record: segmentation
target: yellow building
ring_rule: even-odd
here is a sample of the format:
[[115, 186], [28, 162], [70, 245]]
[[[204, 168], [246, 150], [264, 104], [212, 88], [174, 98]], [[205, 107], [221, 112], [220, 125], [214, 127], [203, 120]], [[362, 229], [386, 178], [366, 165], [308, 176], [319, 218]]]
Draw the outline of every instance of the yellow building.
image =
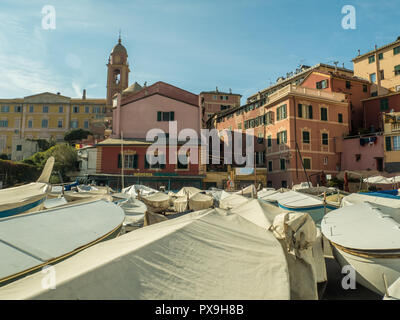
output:
[[[67, 131], [77, 128], [89, 129], [94, 122], [103, 121], [105, 114], [106, 99], [86, 99], [85, 90], [82, 99], [75, 99], [57, 94], [47, 92], [21, 98], [13, 99], [0, 99], [0, 154], [7, 154], [11, 160], [12, 151], [20, 151], [23, 146], [21, 143], [24, 139], [54, 139], [58, 141], [63, 141], [64, 135]], [[15, 160], [23, 160], [21, 159], [12, 159]]]
[[385, 144], [384, 153], [385, 170], [389, 172], [400, 172], [400, 112], [384, 113], [383, 115], [384, 133]]
[[387, 94], [388, 91], [395, 92], [395, 91], [400, 92], [400, 36], [396, 41], [379, 48], [375, 47], [375, 50], [369, 52], [362, 55], [360, 55], [353, 59], [354, 69], [354, 75], [368, 80], [375, 84], [371, 89], [371, 93], [374, 95], [380, 95]]

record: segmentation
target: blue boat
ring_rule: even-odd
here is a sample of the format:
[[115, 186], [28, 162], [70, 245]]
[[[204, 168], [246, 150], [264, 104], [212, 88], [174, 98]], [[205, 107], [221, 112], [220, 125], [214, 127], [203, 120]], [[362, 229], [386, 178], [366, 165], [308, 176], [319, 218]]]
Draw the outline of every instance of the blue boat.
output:
[[50, 157], [47, 161], [42, 173], [38, 180], [35, 182], [20, 186], [0, 190], [0, 219], [16, 215], [42, 210], [47, 196], [51, 188], [49, 181], [54, 164], [54, 157]]

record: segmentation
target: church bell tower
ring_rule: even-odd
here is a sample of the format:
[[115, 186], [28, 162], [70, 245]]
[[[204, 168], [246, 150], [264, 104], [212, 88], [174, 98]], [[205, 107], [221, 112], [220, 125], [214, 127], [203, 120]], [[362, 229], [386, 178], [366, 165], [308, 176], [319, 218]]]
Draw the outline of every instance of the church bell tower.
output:
[[107, 112], [112, 112], [112, 99], [115, 93], [120, 93], [128, 87], [129, 69], [128, 56], [126, 48], [121, 44], [121, 36], [120, 35], [117, 43], [112, 50], [108, 60], [107, 69], [108, 67], [107, 76], [107, 100], [106, 102]]

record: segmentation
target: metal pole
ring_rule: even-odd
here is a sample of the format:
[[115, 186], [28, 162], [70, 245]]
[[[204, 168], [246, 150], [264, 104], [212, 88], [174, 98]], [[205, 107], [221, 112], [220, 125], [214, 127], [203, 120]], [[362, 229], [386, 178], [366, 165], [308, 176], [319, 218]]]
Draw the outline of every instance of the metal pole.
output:
[[124, 185], [124, 161], [123, 144], [123, 132], [121, 132], [121, 140], [122, 138], [121, 143], [121, 184], [122, 188], [121, 190], [125, 188]]

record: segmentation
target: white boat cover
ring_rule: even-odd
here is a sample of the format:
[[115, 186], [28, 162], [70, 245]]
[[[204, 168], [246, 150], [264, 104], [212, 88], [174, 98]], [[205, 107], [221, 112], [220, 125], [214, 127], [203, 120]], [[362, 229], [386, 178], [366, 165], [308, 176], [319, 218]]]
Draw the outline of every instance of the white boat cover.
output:
[[76, 250], [81, 250], [86, 246], [116, 231], [122, 224], [124, 217], [123, 210], [111, 203], [100, 200], [80, 205], [72, 205], [8, 218], [0, 220], [0, 267], [0, 283], [7, 278], [29, 269], [43, 266], [53, 259], [72, 253]]
[[58, 197], [56, 198], [46, 199], [44, 203], [44, 208], [47, 209], [58, 207], [64, 205], [68, 203], [66, 199], [63, 197]]
[[193, 195], [194, 195], [202, 191], [202, 190], [199, 189], [194, 187], [183, 187], [182, 189], [178, 191], [175, 195], [177, 197], [181, 197], [185, 196], [186, 198], [188, 195], [190, 199]]
[[187, 196], [181, 196], [174, 199], [173, 202], [174, 211], [180, 213], [188, 210], [188, 201]]
[[283, 192], [272, 193], [266, 196], [263, 196], [262, 200], [265, 200], [271, 202], [277, 202], [281, 205], [288, 208], [293, 209], [299, 209], [306, 208], [314, 206], [323, 205], [323, 201], [317, 198], [310, 195], [290, 190], [289, 191]]
[[281, 193], [280, 191], [273, 189], [263, 189], [257, 193], [258, 199], [260, 199], [268, 201], [269, 197], [277, 193]]
[[394, 183], [392, 179], [391, 178], [387, 178], [382, 176], [374, 176], [372, 177], [365, 178], [364, 177], [363, 182], [370, 184], [392, 184]]
[[301, 182], [300, 184], [294, 185], [293, 184], [292, 190], [297, 190], [301, 189], [312, 188], [313, 186], [311, 182], [310, 183], [308, 182]]
[[198, 211], [199, 210], [207, 209], [213, 206], [214, 202], [214, 200], [212, 196], [206, 194], [198, 193], [194, 195], [189, 199], [189, 206], [190, 210]]
[[246, 196], [252, 197], [257, 193], [256, 186], [255, 188], [254, 184], [252, 184], [248, 186], [241, 190], [236, 192], [236, 194]]
[[389, 296], [388, 297], [385, 293], [384, 300], [400, 300], [400, 278], [398, 278], [395, 282], [390, 285], [388, 289]]
[[342, 199], [341, 203], [341, 207], [351, 206], [355, 204], [358, 204], [366, 202], [377, 204], [394, 208], [400, 208], [400, 200], [392, 198], [388, 198], [373, 196], [366, 194], [362, 194], [354, 193], [352, 194], [347, 196]]
[[213, 300], [290, 299], [289, 274], [284, 252], [280, 244], [272, 234], [235, 214], [228, 215], [224, 210], [210, 209], [187, 214], [178, 218], [139, 229], [109, 241], [106, 241], [87, 249], [56, 265], [56, 290], [42, 289], [43, 273], [37, 273], [0, 288], [0, 299], [135, 299], [146, 300], [150, 299], [163, 300]]
[[400, 210], [366, 202], [337, 209], [328, 213], [323, 219], [321, 223], [321, 228], [322, 232], [327, 239], [343, 247], [360, 250], [400, 250]]
[[162, 192], [156, 192], [158, 193], [151, 194], [141, 197], [140, 196], [140, 200], [144, 202], [145, 204], [154, 208], [161, 209], [165, 210], [169, 208], [170, 204], [170, 196]]
[[219, 189], [221, 190], [215, 189], [211, 190], [207, 190], [206, 193], [212, 196], [214, 199], [217, 205], [219, 205], [219, 203], [221, 200], [226, 198], [232, 195], [234, 193], [226, 192], [225, 190]]
[[131, 195], [135, 197], [138, 195], [137, 191], [140, 190], [140, 194], [143, 196], [155, 193], [158, 193], [159, 191], [143, 185], [133, 185], [126, 188], [122, 189], [121, 193], [126, 193]]
[[39, 200], [43, 198], [50, 190], [50, 186], [46, 183], [37, 182], [33, 182], [28, 184], [16, 187], [8, 188], [0, 190], [0, 212], [3, 211], [19, 207]]
[[139, 227], [143, 226], [144, 220], [144, 216], [147, 209], [147, 206], [141, 201], [135, 198], [131, 197], [130, 198], [123, 202], [119, 205], [123, 210], [125, 214], [125, 218], [123, 224], [124, 226]]
[[223, 199], [219, 202], [219, 207], [222, 209], [231, 209], [233, 208], [249, 201], [249, 198], [236, 194], [233, 194]]

